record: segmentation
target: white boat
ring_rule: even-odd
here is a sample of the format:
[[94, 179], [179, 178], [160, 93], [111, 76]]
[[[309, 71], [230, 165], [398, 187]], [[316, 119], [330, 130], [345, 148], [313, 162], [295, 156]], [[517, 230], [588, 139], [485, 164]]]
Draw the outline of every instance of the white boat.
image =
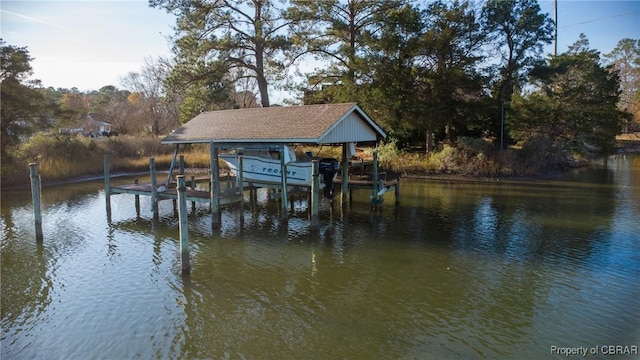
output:
[[[289, 146], [285, 146], [283, 153], [279, 149], [259, 148], [246, 148], [219, 155], [219, 158], [223, 160], [231, 170], [233, 176], [237, 176], [239, 164], [239, 158], [242, 157], [243, 167], [242, 171], [243, 181], [247, 183], [270, 184], [281, 184], [281, 162], [280, 158], [281, 152], [284, 156], [284, 161], [286, 165], [287, 177], [287, 186], [310, 186], [312, 181], [312, 161], [301, 161], [297, 160], [296, 154]], [[331, 190], [333, 187], [333, 180], [336, 175], [338, 167], [338, 162], [334, 159], [321, 159], [319, 164], [320, 180], [320, 188], [325, 188], [325, 183], [329, 183]]]

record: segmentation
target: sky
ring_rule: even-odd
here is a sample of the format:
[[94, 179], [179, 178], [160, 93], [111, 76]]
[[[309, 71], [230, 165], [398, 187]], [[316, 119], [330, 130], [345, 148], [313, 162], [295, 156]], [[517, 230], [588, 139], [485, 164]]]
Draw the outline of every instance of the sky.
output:
[[[75, 1], [45, 0], [37, 1], [28, 0], [10, 1], [0, 0], [0, 35], [8, 45], [26, 47], [32, 57], [33, 79], [40, 79], [44, 87], [65, 88], [76, 88], [82, 91], [97, 90], [107, 85], [123, 88], [121, 79], [131, 72], [139, 72], [145, 64], [145, 60], [171, 56], [169, 37], [173, 34], [174, 16], [161, 9], [149, 7], [147, 0]], [[558, 0], [558, 53], [563, 52], [584, 33], [589, 40], [591, 48], [606, 54], [613, 49], [619, 40], [626, 38], [640, 39], [640, 0], [626, 1], [594, 1]], [[541, 11], [554, 17], [554, 0], [539, 0]], [[546, 47], [546, 53], [553, 53], [553, 44]]]

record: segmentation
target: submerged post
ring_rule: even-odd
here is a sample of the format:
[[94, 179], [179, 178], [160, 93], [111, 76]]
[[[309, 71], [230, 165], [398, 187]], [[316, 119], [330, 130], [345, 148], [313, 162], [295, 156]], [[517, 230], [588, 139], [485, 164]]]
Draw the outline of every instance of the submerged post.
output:
[[110, 186], [110, 168], [109, 157], [108, 155], [104, 155], [104, 175], [105, 191], [106, 209], [107, 213], [107, 217], [110, 218], [111, 216], [111, 208], [110, 197], [111, 193]]
[[210, 200], [212, 215], [212, 229], [219, 228], [220, 224], [220, 208], [219, 204], [220, 184], [219, 174], [218, 153], [218, 149], [213, 142], [210, 142], [210, 185], [211, 191], [210, 196]]
[[32, 195], [32, 199], [34, 211], [34, 218], [36, 234], [36, 239], [38, 243], [43, 240], [42, 224], [41, 211], [41, 179], [37, 169], [37, 163], [29, 163]]
[[177, 175], [178, 195], [179, 219], [180, 248], [181, 258], [182, 275], [188, 276], [190, 273], [189, 246], [188, 229], [187, 204], [186, 203], [186, 187], [184, 175]]
[[[315, 229], [319, 227], [319, 221], [318, 217], [319, 207], [319, 160], [312, 160], [312, 172], [311, 195], [311, 215], [310, 213], [311, 221], [311, 228]], [[327, 184], [324, 185], [327, 186]]]
[[155, 162], [155, 158], [151, 157], [149, 160], [150, 171], [151, 185], [151, 202], [152, 206], [153, 218], [155, 220], [159, 218], [158, 209], [158, 194], [156, 170]]

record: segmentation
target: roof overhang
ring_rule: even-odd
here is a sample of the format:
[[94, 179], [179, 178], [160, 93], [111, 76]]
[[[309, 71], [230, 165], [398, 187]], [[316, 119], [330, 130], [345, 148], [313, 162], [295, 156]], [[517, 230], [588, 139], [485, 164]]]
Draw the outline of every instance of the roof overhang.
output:
[[256, 143], [276, 145], [291, 144], [340, 144], [350, 142], [375, 142], [386, 137], [386, 133], [355, 103], [346, 103], [342, 104], [331, 104], [227, 110], [206, 112], [200, 114], [162, 140], [162, 144], [185, 144], [208, 143], [224, 144], [229, 147], [235, 147], [239, 145]]

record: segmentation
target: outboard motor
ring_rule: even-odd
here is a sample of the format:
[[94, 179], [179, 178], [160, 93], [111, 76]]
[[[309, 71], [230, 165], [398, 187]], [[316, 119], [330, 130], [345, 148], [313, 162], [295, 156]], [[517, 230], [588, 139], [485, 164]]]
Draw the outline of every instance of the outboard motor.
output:
[[334, 187], [333, 180], [339, 168], [339, 164], [337, 160], [332, 158], [324, 158], [319, 161], [319, 171], [322, 176], [323, 182], [325, 186], [323, 192], [325, 197], [331, 200], [334, 196]]

